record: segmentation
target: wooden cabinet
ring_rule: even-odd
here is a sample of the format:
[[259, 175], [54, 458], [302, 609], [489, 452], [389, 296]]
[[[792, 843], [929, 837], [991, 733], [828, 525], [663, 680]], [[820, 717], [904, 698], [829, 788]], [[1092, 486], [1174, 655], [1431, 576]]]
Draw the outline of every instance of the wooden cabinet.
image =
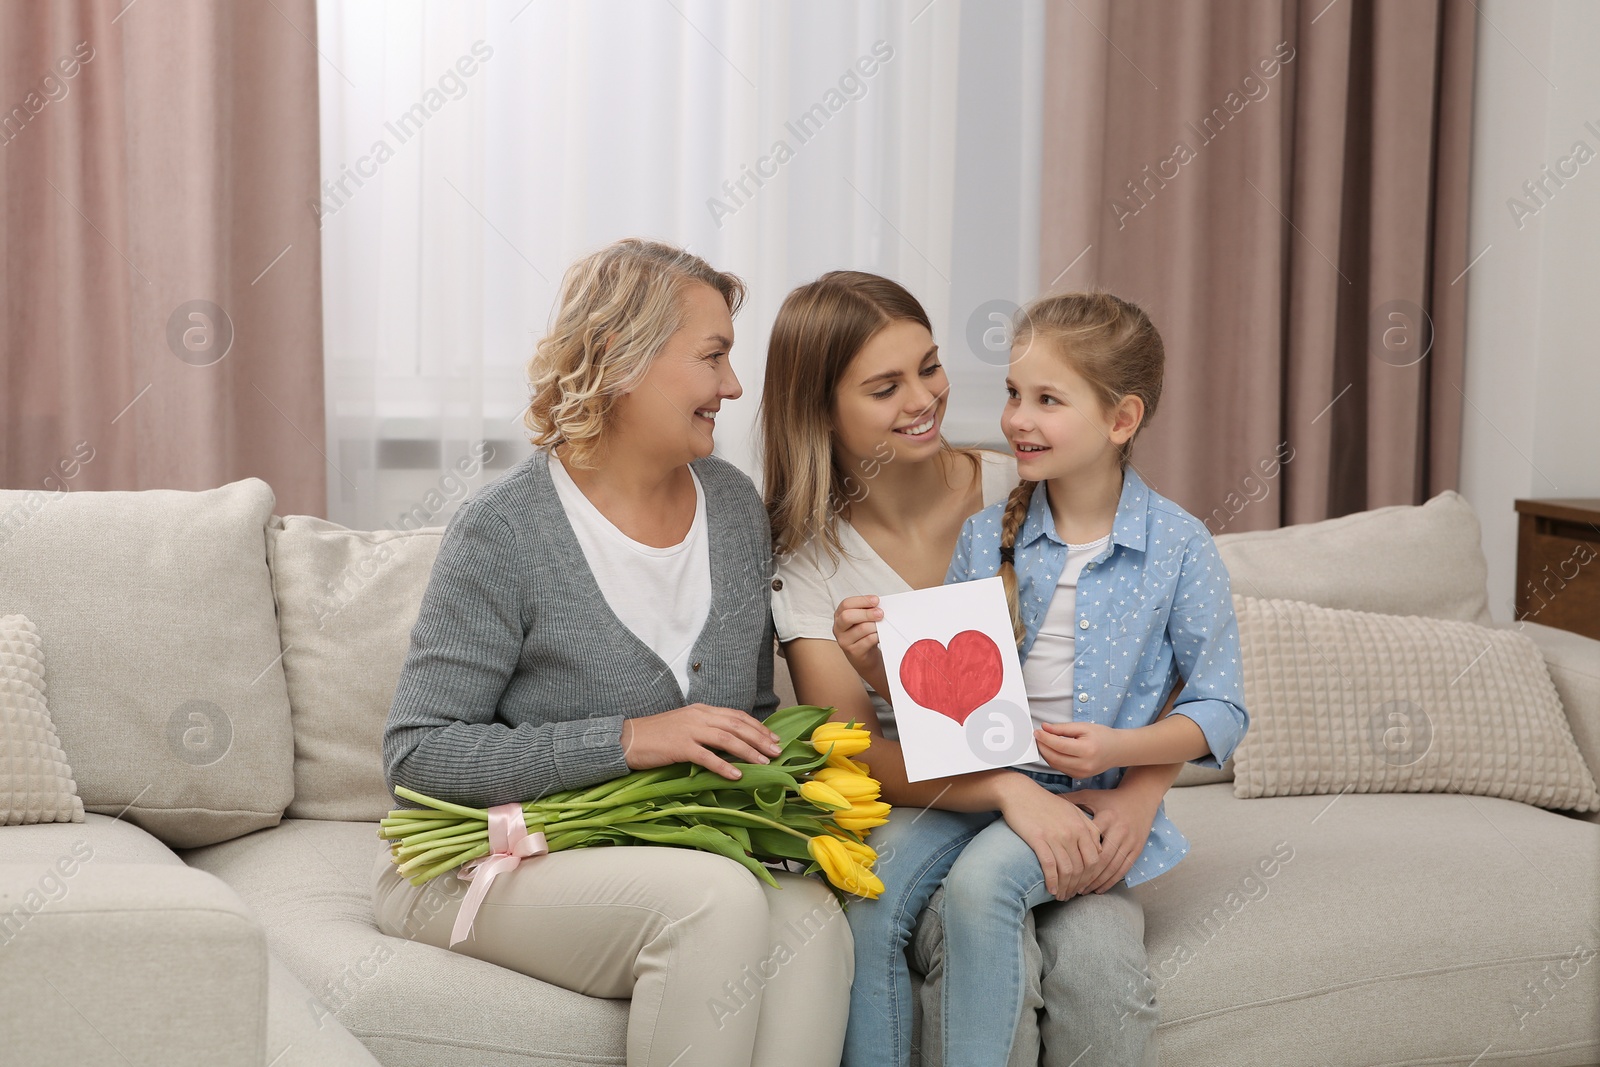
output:
[[1517, 619], [1531, 621], [1600, 639], [1600, 499], [1515, 500], [1519, 521], [1515, 610]]

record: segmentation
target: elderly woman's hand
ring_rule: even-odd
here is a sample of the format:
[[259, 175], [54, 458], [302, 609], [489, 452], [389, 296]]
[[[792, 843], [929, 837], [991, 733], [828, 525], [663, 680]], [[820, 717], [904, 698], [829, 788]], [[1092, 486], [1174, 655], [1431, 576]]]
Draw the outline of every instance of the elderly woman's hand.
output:
[[698, 764], [726, 778], [741, 778], [740, 772], [714, 750], [729, 754], [739, 761], [764, 764], [781, 752], [777, 735], [749, 713], [739, 710], [696, 703], [664, 713], [623, 720], [621, 738], [626, 762], [631, 770], [648, 769], [685, 761]]

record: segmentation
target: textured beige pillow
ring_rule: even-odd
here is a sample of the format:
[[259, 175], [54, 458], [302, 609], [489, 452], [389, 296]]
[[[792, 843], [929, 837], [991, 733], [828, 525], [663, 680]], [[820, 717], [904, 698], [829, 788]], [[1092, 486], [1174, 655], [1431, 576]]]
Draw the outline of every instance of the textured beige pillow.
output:
[[0, 612], [28, 615], [50, 646], [50, 715], [72, 766], [85, 811], [123, 817], [176, 849], [206, 845], [277, 824], [292, 795], [293, 738], [266, 549], [265, 527], [275, 501], [270, 487], [261, 479], [247, 479], [211, 490], [75, 491], [48, 496], [29, 491], [0, 490]]
[[51, 722], [46, 700], [42, 644], [36, 625], [23, 615], [0, 616], [0, 825], [84, 821], [83, 807], [68, 763]]
[[294, 797], [286, 813], [291, 818], [366, 821], [381, 819], [395, 805], [384, 780], [381, 745], [385, 722], [444, 528], [426, 528], [417, 532], [356, 531], [316, 517], [288, 516], [271, 520], [268, 533], [285, 673], [295, 732]]
[[1554, 809], [1588, 811], [1600, 808], [1595, 782], [1575, 744], [1571, 729], [1537, 646], [1524, 635], [1465, 622], [1331, 609], [1307, 603], [1234, 595], [1241, 636], [1244, 693], [1251, 726], [1235, 754], [1235, 795], [1251, 797], [1358, 792], [1453, 792], [1498, 797]]
[[[1458, 493], [1447, 490], [1420, 506], [1390, 506], [1323, 521], [1261, 531], [1226, 533], [1229, 517], [1225, 509], [1206, 519], [1217, 530], [1216, 543], [1229, 573], [1232, 589], [1243, 595], [1304, 601], [1331, 607], [1489, 623], [1485, 559], [1481, 548], [1479, 523], [1470, 506]], [[1219, 770], [1186, 763], [1174, 785], [1180, 787], [1234, 780], [1234, 766], [1230, 760]]]

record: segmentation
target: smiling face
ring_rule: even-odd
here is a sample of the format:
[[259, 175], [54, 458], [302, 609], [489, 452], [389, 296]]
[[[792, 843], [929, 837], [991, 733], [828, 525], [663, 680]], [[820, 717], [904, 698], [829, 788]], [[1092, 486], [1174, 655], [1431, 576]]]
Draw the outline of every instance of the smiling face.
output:
[[618, 439], [634, 442], [668, 465], [684, 464], [713, 453], [715, 417], [724, 400], [737, 399], [743, 392], [729, 360], [734, 331], [728, 305], [718, 290], [699, 282], [689, 285], [680, 296], [683, 322], [662, 346], [639, 384], [615, 403], [613, 429]]
[[1133, 436], [1143, 415], [1144, 403], [1130, 393], [1109, 410], [1101, 403], [1096, 391], [1053, 346], [1037, 338], [1027, 342], [1019, 338], [1013, 350], [1013, 360], [1006, 382], [1007, 398], [1000, 427], [1016, 456], [1019, 477], [1030, 482], [1064, 478], [1119, 464], [1118, 448]]
[[911, 460], [934, 456], [940, 449], [940, 432], [947, 403], [948, 383], [929, 329], [912, 320], [896, 320], [875, 333], [847, 366], [839, 380], [834, 399], [834, 430], [841, 458], [849, 461], [851, 470], [859, 462], [884, 456], [890, 448], [895, 456]]

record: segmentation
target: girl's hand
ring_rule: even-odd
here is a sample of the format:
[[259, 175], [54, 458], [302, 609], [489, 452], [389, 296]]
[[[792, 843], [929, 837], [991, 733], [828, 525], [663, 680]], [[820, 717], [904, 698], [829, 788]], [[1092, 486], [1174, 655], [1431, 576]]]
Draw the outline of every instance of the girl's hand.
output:
[[1147, 843], [1160, 802], [1160, 796], [1155, 796], [1153, 806], [1149, 797], [1141, 793], [1113, 789], [1109, 790], [1079, 790], [1066, 795], [1094, 811], [1093, 822], [1103, 838], [1098, 860], [1085, 871], [1078, 893], [1103, 893], [1123, 880]]
[[725, 752], [742, 762], [765, 764], [781, 753], [778, 736], [746, 711], [696, 703], [667, 712], [623, 720], [621, 735], [626, 764], [631, 770], [646, 769], [687, 761], [700, 765], [730, 780], [739, 778], [741, 773], [712, 749]]
[[1056, 795], [1022, 774], [1008, 777], [1002, 799], [1001, 811], [1009, 827], [1035, 851], [1044, 874], [1047, 890], [1060, 901], [1075, 893], [1086, 871], [1097, 863], [1101, 849], [1096, 828], [1070, 798], [1075, 794]]
[[[833, 634], [835, 640], [858, 675], [872, 684], [885, 677], [884, 667], [877, 629], [877, 621], [883, 617], [883, 611], [877, 607], [879, 597], [871, 595], [850, 596], [840, 601], [833, 618]], [[879, 694], [888, 700], [889, 694], [880, 689]]]
[[1121, 733], [1118, 729], [1088, 722], [1069, 722], [1065, 723], [1047, 723], [1035, 731], [1035, 738], [1041, 758], [1054, 769], [1073, 778], [1091, 778], [1109, 769], [1129, 765], [1122, 752]]

